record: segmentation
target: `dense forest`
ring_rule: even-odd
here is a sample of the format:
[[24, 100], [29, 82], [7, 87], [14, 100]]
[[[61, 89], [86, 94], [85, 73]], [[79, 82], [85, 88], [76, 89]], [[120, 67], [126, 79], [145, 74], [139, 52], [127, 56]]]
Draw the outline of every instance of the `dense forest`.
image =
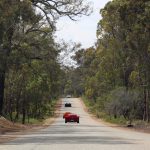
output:
[[82, 0], [76, 0], [78, 1], [70, 0], [59, 0], [61, 1], [53, 0], [43, 0], [45, 1], [37, 0], [0, 0], [0, 116], [3, 116], [13, 121], [21, 121], [24, 123], [31, 118], [41, 119], [46, 115], [52, 115], [55, 101], [63, 91], [64, 84], [63, 79], [65, 75], [62, 64], [58, 60], [61, 50], [63, 50], [63, 46], [55, 42], [54, 34], [56, 30], [56, 24], [57, 20], [61, 17], [67, 17], [73, 20], [84, 15], [88, 15], [91, 13], [91, 9], [88, 3], [86, 3]]
[[89, 15], [92, 11], [90, 5], [83, 0], [47, 0], [43, 1], [39, 0], [1, 0], [0, 3], [0, 88], [0, 115], [17, 122], [20, 121], [23, 123], [32, 118], [39, 119], [52, 115], [54, 110], [54, 105], [59, 96], [70, 94], [75, 96], [82, 97], [85, 103], [96, 116], [102, 118], [108, 117], [111, 119], [120, 119], [127, 120], [131, 124], [133, 120], [150, 121], [150, 32], [150, 0], [114, 0], [109, 2], [100, 12], [102, 19], [99, 20], [97, 27], [97, 40], [94, 46], [84, 49], [78, 45], [74, 47], [75, 53], [72, 59], [76, 61], [76, 65], [71, 67], [65, 66], [59, 61], [60, 53], [67, 48], [67, 44], [56, 43], [54, 33], [57, 31], [56, 26], [57, 20], [61, 17], [67, 17], [73, 20], [84, 15]]
[[134, 120], [141, 120], [149, 122], [150, 120], [150, 0], [114, 0], [106, 4], [106, 6], [99, 12], [102, 16], [98, 24], [97, 29], [97, 40], [96, 44], [92, 47], [85, 49], [81, 49], [74, 54], [76, 55], [72, 58], [77, 62], [77, 67], [70, 69], [69, 75], [68, 86], [68, 90], [77, 96], [81, 96], [82, 95], [85, 102], [89, 107], [89, 109], [99, 117], [103, 117], [108, 116], [112, 119], [122, 118], [130, 123]]

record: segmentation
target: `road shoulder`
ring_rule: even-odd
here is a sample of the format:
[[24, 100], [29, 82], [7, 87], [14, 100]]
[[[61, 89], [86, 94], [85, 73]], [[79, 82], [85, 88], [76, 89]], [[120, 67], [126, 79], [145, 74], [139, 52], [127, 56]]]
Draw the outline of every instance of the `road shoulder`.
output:
[[[62, 99], [60, 99], [57, 103], [55, 109], [55, 113], [54, 117], [51, 117], [44, 120], [42, 124], [38, 125], [39, 124], [29, 125], [24, 125], [16, 123], [11, 122], [7, 120], [2, 122], [8, 123], [7, 124], [7, 127], [3, 128], [5, 127], [1, 124], [0, 125], [0, 144], [8, 142], [13, 140], [23, 135], [29, 134], [35, 132], [36, 132], [42, 129], [46, 128], [55, 122], [56, 118], [59, 117], [60, 113], [60, 109], [62, 104]], [[2, 119], [5, 120], [5, 118]]]
[[87, 112], [92, 119], [101, 124], [114, 128], [133, 132], [138, 132], [150, 134], [150, 128], [141, 128], [131, 127], [131, 128], [121, 125], [110, 123], [105, 121], [100, 118], [98, 118], [93, 114], [88, 111], [88, 109], [84, 103], [82, 99], [83, 98], [79, 98], [80, 101], [83, 108], [85, 112]]

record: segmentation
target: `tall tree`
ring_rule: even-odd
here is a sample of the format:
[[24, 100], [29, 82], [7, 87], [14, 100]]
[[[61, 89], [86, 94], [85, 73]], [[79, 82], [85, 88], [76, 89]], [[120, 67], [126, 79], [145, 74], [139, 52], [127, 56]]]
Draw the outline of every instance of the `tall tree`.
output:
[[[55, 28], [55, 23], [58, 18], [64, 16], [68, 16], [71, 20], [72, 18], [73, 21], [76, 16], [88, 15], [90, 11], [90, 8], [88, 4], [85, 4], [83, 0], [79, 0], [75, 1], [73, 0], [59, 1], [45, 0], [47, 1], [35, 0], [29, 0], [25, 1], [19, 0], [12, 0], [10, 1], [6, 0], [2, 0], [0, 3], [0, 11], [2, 15], [1, 14], [0, 21], [0, 56], [1, 60], [0, 64], [0, 115], [2, 115], [3, 104], [4, 98], [5, 74], [9, 68], [7, 66], [8, 60], [12, 53], [14, 49], [17, 49], [22, 51], [22, 47], [20, 45], [20, 39], [18, 39], [19, 32], [17, 32], [22, 30], [23, 34], [28, 34], [32, 32], [39, 32], [46, 33], [45, 30], [42, 30], [43, 26], [48, 26], [48, 24], [50, 25], [50, 29], [52, 32]], [[36, 48], [36, 43], [29, 42], [33, 44]], [[35, 59], [39, 59], [38, 57], [34, 57]], [[31, 53], [32, 51], [34, 49], [31, 49]], [[14, 37], [16, 37], [15, 41]]]

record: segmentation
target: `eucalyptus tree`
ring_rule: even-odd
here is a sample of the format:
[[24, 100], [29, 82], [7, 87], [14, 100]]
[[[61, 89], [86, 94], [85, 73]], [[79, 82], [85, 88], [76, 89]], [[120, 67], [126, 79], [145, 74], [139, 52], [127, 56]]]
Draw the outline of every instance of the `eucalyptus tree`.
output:
[[[124, 0], [122, 1], [118, 0], [114, 0], [107, 3], [105, 7], [100, 11], [102, 18], [99, 22], [97, 28], [97, 38], [98, 38], [95, 50], [88, 49], [82, 50], [77, 52], [75, 57], [77, 61], [79, 66], [77, 69], [81, 69], [81, 72], [84, 72], [82, 77], [84, 84], [84, 93], [90, 100], [95, 98], [95, 104], [101, 105], [104, 107], [96, 107], [99, 109], [106, 111], [104, 108], [110, 94], [110, 92], [115, 90], [119, 99], [120, 93], [119, 88], [124, 86], [126, 90], [124, 92], [126, 98], [131, 105], [130, 113], [132, 114], [134, 107], [137, 107], [140, 114], [134, 113], [138, 116], [134, 116], [135, 118], [139, 118], [145, 120], [149, 121], [150, 107], [150, 79], [149, 75], [150, 69], [150, 52], [149, 54], [150, 46], [150, 30], [149, 26], [150, 14], [150, 0]], [[128, 104], [124, 103], [124, 97], [121, 96], [122, 100], [117, 102], [115, 101], [110, 102], [114, 108], [118, 107], [118, 103], [122, 103], [121, 106], [126, 104], [125, 108], [126, 110]], [[132, 99], [137, 99], [136, 95], [129, 96], [132, 91], [140, 95], [140, 99], [138, 103], [134, 102], [134, 106]]]
[[127, 0], [123, 1], [115, 0], [108, 3], [101, 11], [103, 18], [99, 23], [97, 32], [99, 39], [99, 46], [103, 45], [105, 51], [108, 51], [113, 54], [111, 58], [114, 59], [114, 65], [113, 69], [118, 68], [117, 70], [120, 72], [120, 76], [123, 80], [127, 90], [132, 87], [130, 81], [134, 78], [129, 78], [136, 75], [136, 79], [134, 88], [139, 88], [141, 91], [143, 87], [143, 98], [145, 102], [144, 115], [143, 113], [144, 120], [149, 120], [149, 75], [148, 77], [149, 72], [149, 68], [150, 60], [149, 56], [150, 36], [150, 30], [148, 26], [150, 18], [149, 12], [150, 9], [149, 0], [143, 1], [145, 0], [135, 1]]

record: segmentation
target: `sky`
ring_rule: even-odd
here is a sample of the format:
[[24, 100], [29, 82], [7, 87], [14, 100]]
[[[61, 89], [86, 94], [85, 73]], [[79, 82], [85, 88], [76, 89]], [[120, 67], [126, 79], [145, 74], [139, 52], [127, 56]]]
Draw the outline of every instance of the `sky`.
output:
[[78, 18], [78, 21], [72, 21], [67, 18], [61, 18], [57, 23], [57, 30], [55, 35], [57, 40], [57, 41], [61, 41], [61, 39], [62, 39], [67, 42], [72, 41], [72, 42], [81, 43], [83, 48], [88, 48], [92, 46], [93, 46], [96, 41], [96, 34], [97, 24], [101, 18], [100, 13], [99, 15], [100, 9], [102, 9], [105, 5], [106, 3], [110, 1], [111, 0], [90, 0], [88, 1], [92, 1], [93, 5], [93, 13], [89, 16], [84, 16], [80, 18]]

